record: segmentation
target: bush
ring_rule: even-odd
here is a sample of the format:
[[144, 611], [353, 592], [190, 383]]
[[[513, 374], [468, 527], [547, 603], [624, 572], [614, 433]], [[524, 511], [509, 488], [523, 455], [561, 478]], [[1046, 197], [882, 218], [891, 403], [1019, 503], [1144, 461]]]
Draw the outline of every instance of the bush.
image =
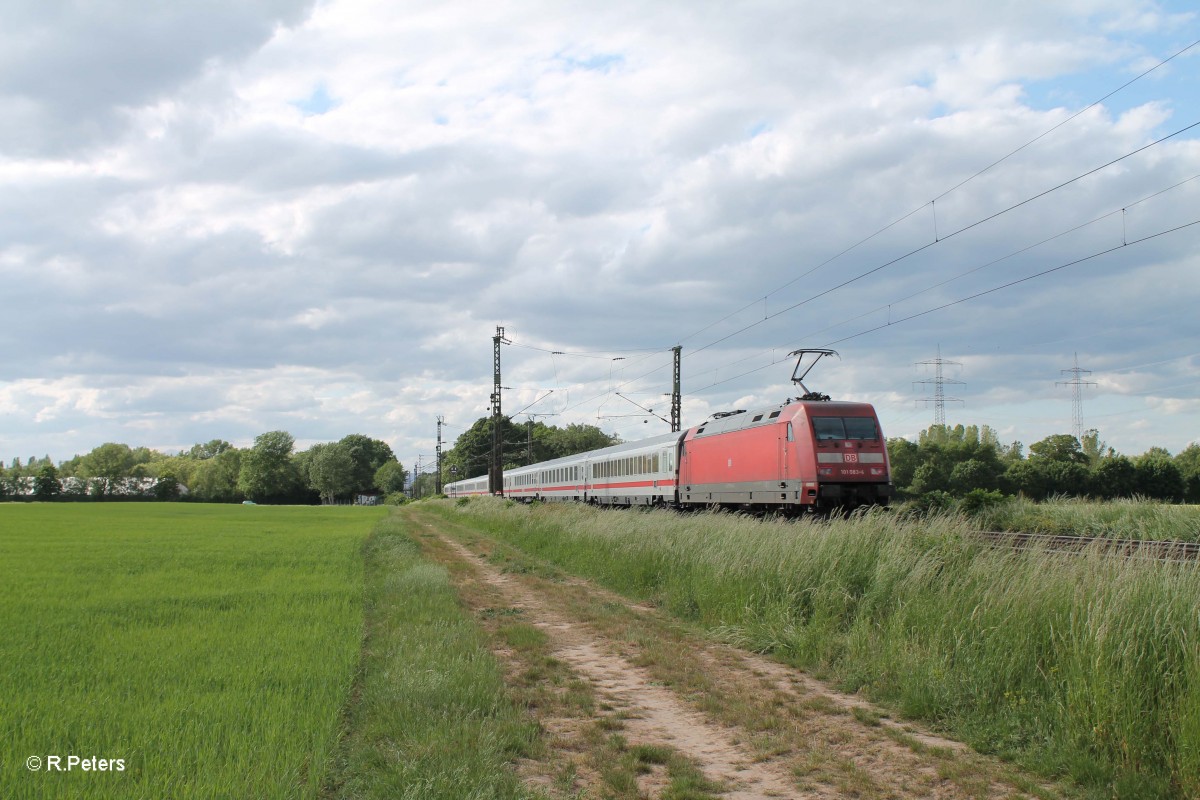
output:
[[959, 503], [959, 508], [964, 514], [975, 515], [996, 507], [1007, 502], [1008, 497], [1001, 492], [996, 490], [974, 489], [967, 493]]
[[920, 495], [911, 502], [910, 509], [918, 515], [925, 516], [946, 512], [954, 507], [955, 503], [954, 499], [949, 493], [939, 490], [933, 490]]

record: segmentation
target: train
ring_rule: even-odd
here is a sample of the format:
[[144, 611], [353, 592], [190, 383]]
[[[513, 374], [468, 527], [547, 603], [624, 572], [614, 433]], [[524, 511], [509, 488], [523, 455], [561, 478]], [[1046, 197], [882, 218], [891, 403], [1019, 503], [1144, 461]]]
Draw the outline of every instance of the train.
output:
[[[605, 506], [662, 506], [683, 509], [710, 508], [789, 515], [887, 504], [894, 493], [886, 444], [875, 409], [868, 403], [833, 401], [806, 396], [763, 409], [722, 412], [687, 430], [582, 453], [503, 471], [503, 495], [516, 500], [555, 502], [575, 501]], [[444, 493], [453, 498], [489, 494], [487, 475], [448, 483]]]

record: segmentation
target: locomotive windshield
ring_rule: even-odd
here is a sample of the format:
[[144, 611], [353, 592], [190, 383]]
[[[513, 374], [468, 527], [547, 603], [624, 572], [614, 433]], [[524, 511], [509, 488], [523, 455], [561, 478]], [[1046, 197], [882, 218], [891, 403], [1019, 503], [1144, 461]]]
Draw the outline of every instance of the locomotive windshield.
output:
[[812, 421], [817, 440], [875, 440], [879, 439], [877, 427], [873, 418], [867, 417], [813, 417]]

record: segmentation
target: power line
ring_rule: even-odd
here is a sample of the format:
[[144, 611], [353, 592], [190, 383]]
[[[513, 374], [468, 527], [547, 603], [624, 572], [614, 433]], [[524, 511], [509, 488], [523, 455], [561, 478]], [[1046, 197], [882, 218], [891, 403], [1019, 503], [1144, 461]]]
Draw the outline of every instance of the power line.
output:
[[1122, 161], [1194, 128], [1200, 125], [1199, 120], [1168, 135], [1099, 166], [958, 229], [946, 235], [920, 246], [832, 287], [747, 325], [693, 351], [687, 355], [693, 355], [714, 346], [754, 328], [765, 322], [789, 312], [881, 271], [925, 250], [1002, 216]]
[[[826, 346], [831, 346], [891, 327], [1008, 288], [1114, 252], [1125, 248], [1130, 247], [1200, 224], [1200, 219], [1188, 223], [1103, 250], [1088, 255], [1019, 279], [904, 317], [827, 343]], [[702, 391], [757, 372], [780, 363], [782, 359], [770, 363], [721, 381], [716, 381], [694, 391]]]
[[916, 214], [992, 169], [1016, 154], [1072, 121], [1084, 113], [1143, 78], [1194, 47], [1200, 44], [1200, 39], [1186, 46], [1069, 117], [1040, 134], [937, 196], [929, 202], [917, 207], [787, 282], [745, 305], [728, 315], [684, 337], [680, 341], [686, 341], [754, 306], [854, 250]]
[[[1196, 175], [1124, 205], [1122, 209], [1115, 209], [1099, 216], [1030, 245], [1015, 250], [1001, 257], [985, 263], [886, 304], [878, 306], [868, 311], [842, 319], [805, 335], [805, 339], [837, 328], [848, 323], [871, 316], [885, 310], [889, 311], [889, 325], [893, 307], [925, 293], [1029, 251], [1121, 213], [1125, 209], [1131, 208], [1199, 178], [1200, 175]], [[693, 377], [701, 377], [728, 367], [740, 364], [765, 354], [761, 352], [757, 355], [729, 362], [710, 370], [695, 373]], [[780, 360], [773, 360], [770, 365], [778, 364]], [[771, 348], [773, 352], [786, 346]]]

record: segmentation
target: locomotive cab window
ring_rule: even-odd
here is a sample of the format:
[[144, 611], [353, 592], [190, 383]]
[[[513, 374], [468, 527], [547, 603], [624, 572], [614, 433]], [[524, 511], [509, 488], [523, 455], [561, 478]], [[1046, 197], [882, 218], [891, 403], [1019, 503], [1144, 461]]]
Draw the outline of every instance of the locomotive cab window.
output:
[[867, 417], [812, 417], [814, 433], [819, 441], [836, 440], [878, 440], [878, 430], [873, 418]]

